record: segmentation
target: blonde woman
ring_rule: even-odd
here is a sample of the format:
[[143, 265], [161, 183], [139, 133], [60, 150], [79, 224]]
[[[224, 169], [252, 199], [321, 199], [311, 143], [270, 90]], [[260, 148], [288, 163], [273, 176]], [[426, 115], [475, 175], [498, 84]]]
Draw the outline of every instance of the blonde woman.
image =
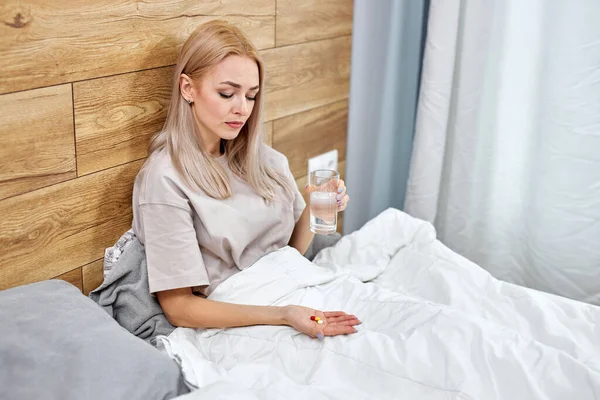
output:
[[[199, 27], [184, 44], [175, 68], [172, 95], [164, 128], [151, 140], [148, 159], [136, 179], [133, 194], [133, 230], [145, 247], [150, 291], [156, 295], [167, 318], [174, 326], [219, 328], [259, 325], [289, 325], [312, 337], [354, 333], [358, 318], [343, 312], [324, 312], [299, 306], [272, 307], [238, 305], [213, 301], [206, 298], [221, 282], [252, 264], [265, 254], [288, 245], [304, 254], [313, 238], [309, 228], [309, 218], [303, 198], [296, 187], [285, 156], [263, 144], [261, 113], [264, 87], [264, 68], [255, 48], [240, 30], [226, 22], [212, 21]], [[338, 208], [344, 210], [349, 199], [340, 181]], [[309, 319], [314, 315], [323, 319], [325, 324], [316, 324]]]

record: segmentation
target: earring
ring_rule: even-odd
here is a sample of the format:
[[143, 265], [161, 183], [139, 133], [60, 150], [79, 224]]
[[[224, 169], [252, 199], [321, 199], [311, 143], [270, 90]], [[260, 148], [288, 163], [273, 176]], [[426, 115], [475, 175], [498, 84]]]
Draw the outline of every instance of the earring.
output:
[[191, 100], [193, 99], [186, 99], [187, 103], [191, 105], [193, 101]]

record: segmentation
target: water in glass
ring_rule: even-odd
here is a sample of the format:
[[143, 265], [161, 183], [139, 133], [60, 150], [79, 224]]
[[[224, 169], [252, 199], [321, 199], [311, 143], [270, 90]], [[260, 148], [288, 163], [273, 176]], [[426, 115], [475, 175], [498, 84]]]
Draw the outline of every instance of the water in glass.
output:
[[337, 189], [339, 178], [337, 171], [329, 170], [316, 170], [309, 173], [309, 183], [311, 190], [309, 201], [310, 211], [310, 227], [311, 231], [317, 234], [330, 234], [336, 232], [337, 228]]

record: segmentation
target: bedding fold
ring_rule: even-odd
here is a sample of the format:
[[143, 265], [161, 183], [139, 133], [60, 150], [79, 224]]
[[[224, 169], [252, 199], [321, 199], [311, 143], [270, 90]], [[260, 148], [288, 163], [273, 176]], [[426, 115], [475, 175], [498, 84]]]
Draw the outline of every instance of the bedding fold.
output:
[[177, 329], [167, 336], [158, 337], [162, 348], [179, 363], [190, 388], [201, 389], [231, 385], [261, 399], [292, 398], [336, 398], [503, 399], [562, 399], [574, 396], [578, 399], [600, 398], [600, 349], [598, 345], [600, 308], [499, 282], [476, 265], [451, 252], [437, 240], [433, 226], [390, 208], [352, 234], [344, 237], [332, 247], [322, 250], [311, 263], [292, 248], [285, 248], [264, 257], [250, 268], [225, 281], [208, 298], [242, 304], [275, 305], [298, 304], [323, 310], [342, 310], [356, 315], [363, 321], [355, 335], [326, 337], [322, 342], [299, 333], [290, 327], [258, 326], [228, 329]]

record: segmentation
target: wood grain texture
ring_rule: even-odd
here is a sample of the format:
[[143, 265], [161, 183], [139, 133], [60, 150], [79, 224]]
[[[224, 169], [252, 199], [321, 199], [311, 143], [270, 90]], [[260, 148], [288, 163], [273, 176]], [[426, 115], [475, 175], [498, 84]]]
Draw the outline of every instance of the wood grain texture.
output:
[[[170, 99], [173, 67], [166, 67], [150, 70], [74, 83], [74, 98], [78, 175], [81, 176], [111, 167], [138, 160], [147, 156], [147, 146], [151, 137], [163, 127]], [[265, 142], [271, 146], [272, 140], [272, 122], [266, 122], [264, 126]]]
[[342, 37], [266, 50], [261, 53], [266, 67], [266, 108], [265, 121], [276, 119], [347, 98], [349, 93], [351, 39], [350, 35]]
[[103, 265], [104, 259], [99, 259], [89, 264], [85, 265], [81, 268], [82, 272], [83, 288], [83, 292], [87, 297], [91, 291], [95, 289], [101, 285], [104, 279], [103, 274]]
[[75, 286], [81, 291], [83, 290], [82, 275], [82, 269], [80, 268], [76, 268], [71, 271], [67, 272], [56, 277], [56, 279], [60, 279], [68, 282]]
[[336, 149], [338, 150], [338, 161], [345, 161], [346, 151], [347, 121], [348, 111], [348, 101], [344, 100], [335, 103], [283, 118], [274, 121], [273, 147], [287, 156], [291, 170], [295, 178], [306, 175], [308, 159], [320, 154]]
[[135, 0], [113, 1], [64, 0], [52, 2], [38, 0], [4, 0], [0, 6], [0, 73], [0, 93], [10, 92], [169, 65], [175, 63], [177, 53], [183, 42], [196, 27], [206, 21], [218, 18], [225, 19], [242, 28], [260, 50], [274, 46], [275, 17], [273, 0], [163, 0], [139, 1]]
[[[352, 1], [348, 0], [145, 0], [101, 0], [94, 2], [83, 0], [59, 0], [52, 2], [37, 0], [5, 0], [0, 6], [0, 95], [0, 117], [3, 145], [0, 149], [0, 263], [0, 290], [18, 285], [56, 277], [72, 282], [87, 295], [102, 282], [103, 253], [131, 226], [131, 194], [134, 178], [146, 156], [148, 138], [162, 127], [170, 93], [172, 65], [184, 39], [201, 23], [221, 16], [242, 28], [259, 48], [267, 69], [264, 141], [289, 157], [292, 170], [303, 193], [308, 157], [338, 148], [340, 173], [345, 170], [346, 130], [350, 68]], [[338, 231], [342, 230], [344, 213], [338, 214]]]
[[57, 86], [0, 96], [0, 106], [1, 114], [0, 135], [2, 142], [0, 149], [0, 199], [23, 193], [75, 177], [75, 152], [73, 134], [71, 85]]
[[105, 248], [113, 245], [120, 236], [131, 227], [131, 198], [134, 178], [142, 164], [142, 160], [66, 182], [0, 201], [0, 213], [3, 217], [0, 234], [0, 279], [0, 290], [18, 285], [51, 278], [103, 257]]
[[276, 46], [280, 46], [351, 34], [353, 18], [353, 0], [277, 0], [276, 41]]
[[173, 67], [166, 67], [74, 83], [74, 101], [78, 175], [80, 176], [143, 158], [147, 156], [147, 144], [152, 135], [161, 130], [166, 117], [171, 91]]

